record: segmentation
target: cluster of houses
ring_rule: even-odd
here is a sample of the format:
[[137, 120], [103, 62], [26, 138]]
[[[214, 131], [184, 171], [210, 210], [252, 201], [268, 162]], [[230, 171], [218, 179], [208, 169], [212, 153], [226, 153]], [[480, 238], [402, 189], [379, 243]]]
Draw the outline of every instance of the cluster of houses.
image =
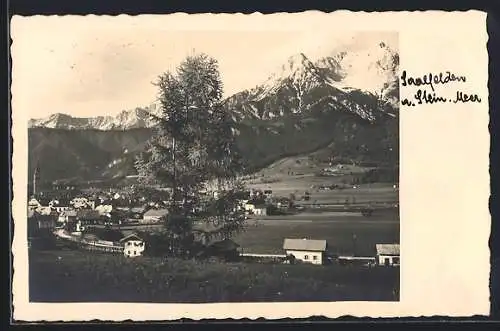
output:
[[[88, 227], [99, 225], [103, 226], [115, 224], [125, 225], [158, 224], [168, 213], [168, 207], [157, 203], [145, 203], [140, 206], [130, 206], [114, 202], [122, 198], [117, 193], [110, 197], [100, 197], [93, 199], [82, 197], [76, 197], [72, 199], [48, 199], [32, 197], [28, 203], [28, 224], [29, 236], [34, 236], [39, 232], [57, 233], [59, 237], [69, 240], [79, 240], [88, 250], [97, 250], [109, 252], [120, 252], [129, 257], [141, 256], [145, 250], [146, 242], [134, 233], [130, 233], [116, 242], [106, 242], [85, 231]], [[283, 256], [288, 262], [297, 261], [319, 265], [327, 264], [330, 258], [327, 252], [327, 240], [296, 239], [286, 238], [283, 243]], [[293, 207], [293, 201], [287, 198], [274, 197], [271, 190], [252, 190], [240, 200], [240, 208], [244, 209], [246, 215], [265, 216], [277, 210], [285, 211]], [[399, 244], [377, 244], [375, 248], [377, 255], [368, 257], [341, 256], [336, 259], [342, 263], [362, 262], [372, 265], [398, 266], [400, 262], [399, 249]], [[223, 250], [229, 247], [232, 253], [239, 246], [233, 242], [229, 245], [226, 239], [223, 249], [214, 246], [216, 250]], [[83, 235], [76, 239], [75, 233]]]
[[74, 231], [83, 231], [86, 226], [95, 225], [108, 225], [115, 224], [140, 223], [151, 224], [157, 222], [168, 213], [167, 208], [158, 208], [155, 206], [144, 205], [136, 207], [122, 207], [118, 206], [111, 200], [91, 200], [84, 197], [77, 197], [71, 200], [55, 199], [45, 199], [32, 197], [28, 203], [28, 221], [40, 229], [44, 228], [61, 228], [65, 227]]
[[[148, 202], [144, 201], [139, 205], [129, 205], [118, 192], [110, 196], [101, 196], [90, 198], [80, 196], [68, 199], [33, 197], [28, 201], [28, 218], [34, 227], [41, 229], [66, 227], [73, 231], [83, 231], [86, 227], [96, 225], [106, 226], [114, 224], [118, 225], [137, 224], [155, 224], [168, 214], [167, 202]], [[292, 206], [293, 202], [286, 198], [274, 198], [271, 190], [252, 190], [245, 193], [240, 201], [240, 208], [244, 209], [246, 215], [266, 216], [274, 211], [284, 211]]]

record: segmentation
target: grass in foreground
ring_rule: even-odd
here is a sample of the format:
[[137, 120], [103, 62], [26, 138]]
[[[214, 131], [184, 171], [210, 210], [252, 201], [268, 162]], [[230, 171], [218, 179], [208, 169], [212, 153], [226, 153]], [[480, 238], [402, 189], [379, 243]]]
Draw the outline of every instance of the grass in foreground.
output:
[[358, 267], [262, 264], [228, 263], [215, 263], [170, 259], [166, 261], [158, 258], [141, 257], [134, 259], [127, 259], [122, 256], [117, 256], [74, 251], [30, 252], [30, 301], [39, 302], [144, 302], [201, 303], [205, 302], [316, 301], [397, 301], [399, 290], [399, 268], [376, 268], [370, 269]]

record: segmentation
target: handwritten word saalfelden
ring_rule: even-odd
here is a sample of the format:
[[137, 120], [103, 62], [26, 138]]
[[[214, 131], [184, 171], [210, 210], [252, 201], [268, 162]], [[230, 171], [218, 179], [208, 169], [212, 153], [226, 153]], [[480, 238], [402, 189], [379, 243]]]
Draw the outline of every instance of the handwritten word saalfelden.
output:
[[421, 77], [410, 77], [407, 73], [404, 69], [400, 78], [402, 87], [411, 87], [413, 86], [418, 88], [416, 92], [413, 96], [413, 100], [406, 98], [402, 99], [402, 106], [413, 106], [424, 104], [451, 103], [469, 103], [467, 102], [481, 103], [481, 98], [476, 94], [469, 94], [459, 90], [456, 91], [452, 97], [445, 97], [436, 93], [436, 87], [439, 85], [443, 85], [451, 83], [466, 83], [467, 81], [466, 76], [457, 75], [448, 71], [435, 74], [431, 73], [424, 75]]

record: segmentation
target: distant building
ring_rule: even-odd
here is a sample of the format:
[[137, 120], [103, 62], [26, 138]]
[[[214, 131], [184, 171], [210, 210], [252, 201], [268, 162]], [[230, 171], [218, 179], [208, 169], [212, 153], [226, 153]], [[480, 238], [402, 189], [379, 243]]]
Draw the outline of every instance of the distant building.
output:
[[73, 210], [66, 210], [64, 211], [63, 211], [59, 214], [58, 221], [60, 223], [66, 224], [71, 223], [76, 223], [77, 217], [77, 211]]
[[249, 201], [245, 203], [244, 207], [246, 214], [256, 215], [263, 216], [267, 215], [267, 206], [261, 201]]
[[145, 244], [144, 240], [137, 235], [135, 234], [131, 234], [121, 239], [120, 241], [124, 246], [124, 255], [127, 257], [134, 257], [141, 256], [145, 250]]
[[34, 197], [32, 197], [28, 202], [28, 210], [33, 211], [37, 210], [38, 208], [42, 207], [41, 203]]
[[68, 210], [72, 207], [71, 206], [68, 200], [64, 199], [54, 199], [49, 202], [49, 207], [56, 211], [58, 213]]
[[113, 210], [113, 205], [111, 204], [100, 204], [96, 206], [95, 209], [98, 213], [102, 215], [106, 215], [110, 214]]
[[144, 223], [156, 223], [160, 222], [162, 218], [168, 215], [168, 210], [166, 209], [151, 209], [144, 213], [142, 221]]
[[379, 265], [390, 266], [400, 266], [400, 244], [376, 244], [377, 261]]
[[94, 209], [95, 207], [95, 202], [91, 201], [84, 197], [77, 197], [70, 201], [70, 204], [73, 208], [78, 209], [85, 209], [89, 208]]
[[255, 205], [253, 211], [254, 215], [261, 216], [267, 216], [267, 213], [268, 209], [266, 205]]
[[102, 216], [97, 211], [88, 209], [81, 209], [83, 210], [78, 210], [77, 213], [76, 220], [77, 218], [76, 230], [77, 232], [84, 231], [86, 226], [100, 224], [102, 220]]
[[288, 238], [284, 240], [283, 248], [288, 256], [292, 256], [296, 260], [319, 265], [323, 264], [327, 247], [327, 243], [326, 240], [297, 239], [290, 239]]
[[273, 196], [273, 191], [271, 190], [264, 190], [264, 192], [263, 192], [266, 199], [271, 199]]

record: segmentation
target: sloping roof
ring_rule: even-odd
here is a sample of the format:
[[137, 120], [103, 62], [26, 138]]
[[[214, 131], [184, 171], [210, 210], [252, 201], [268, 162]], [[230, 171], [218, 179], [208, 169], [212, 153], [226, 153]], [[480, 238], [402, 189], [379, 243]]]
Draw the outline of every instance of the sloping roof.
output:
[[78, 210], [77, 213], [77, 217], [81, 219], [96, 219], [100, 218], [100, 215], [98, 211], [94, 210], [87, 210], [83, 209], [85, 210]]
[[376, 244], [376, 250], [378, 255], [400, 255], [400, 245], [398, 244]]
[[129, 210], [133, 213], [144, 213], [145, 211], [145, 207], [133, 207]]
[[96, 235], [91, 233], [87, 233], [85, 234], [84, 235], [84, 239], [90, 241], [95, 241], [99, 240], [99, 237]]
[[293, 250], [316, 251], [326, 251], [327, 244], [326, 240], [322, 240], [300, 239], [292, 239], [286, 238], [284, 241], [283, 248], [286, 250]]
[[70, 206], [70, 200], [65, 198], [59, 198], [57, 199], [53, 199], [52, 201], [54, 206], [61, 207], [66, 207]]
[[144, 216], [153, 216], [160, 217], [164, 216], [168, 214], [168, 210], [166, 209], [151, 209], [144, 213]]
[[76, 217], [77, 215], [77, 211], [75, 210], [65, 210], [60, 213], [60, 217], [61, 216]]
[[28, 205], [34, 206], [36, 206], [40, 205], [40, 203], [36, 198], [33, 197], [29, 200]]
[[136, 233], [133, 233], [126, 236], [121, 239], [120, 238], [120, 242], [125, 242], [129, 240], [136, 240], [143, 241], [143, 239], [139, 237]]

